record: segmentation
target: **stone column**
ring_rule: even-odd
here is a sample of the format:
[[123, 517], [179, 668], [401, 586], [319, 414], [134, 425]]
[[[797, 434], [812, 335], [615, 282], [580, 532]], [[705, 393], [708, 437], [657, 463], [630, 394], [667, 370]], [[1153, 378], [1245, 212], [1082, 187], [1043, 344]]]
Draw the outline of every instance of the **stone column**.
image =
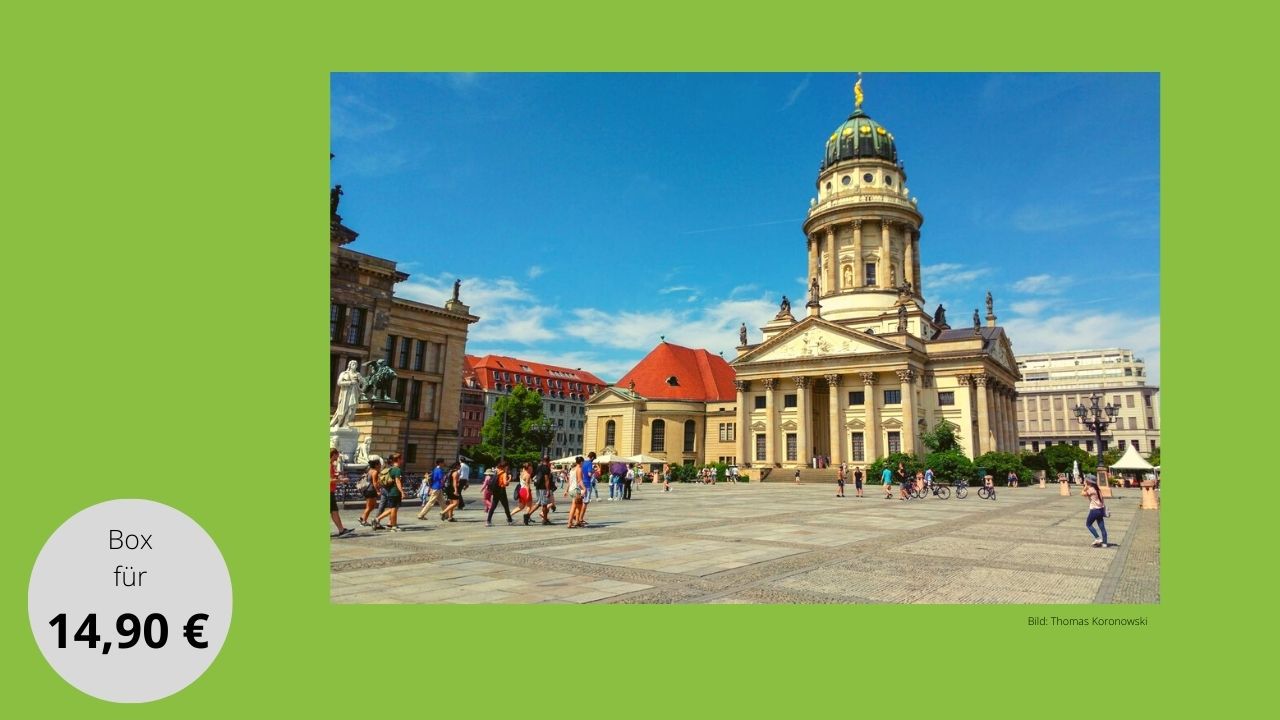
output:
[[865, 372], [860, 374], [864, 387], [866, 418], [865, 440], [867, 464], [874, 462], [879, 456], [880, 438], [879, 418], [875, 395], [875, 372]]
[[810, 440], [810, 433], [809, 384], [809, 378], [805, 376], [797, 376], [793, 378], [797, 392], [797, 454], [796, 461], [803, 465], [808, 465], [808, 459], [811, 455], [809, 444]]
[[975, 441], [975, 457], [992, 450], [991, 429], [987, 388], [988, 376], [981, 374], [972, 376], [976, 386], [978, 423], [978, 437]]
[[920, 264], [921, 260], [918, 244], [920, 237], [919, 228], [913, 230], [912, 235], [913, 258], [914, 258], [913, 276], [914, 288], [916, 295], [923, 297], [923, 291], [920, 284], [921, 272]]
[[845, 460], [844, 430], [842, 406], [840, 395], [840, 376], [836, 374], [828, 374], [824, 376], [828, 386], [829, 398], [830, 450], [833, 464], [838, 465]]
[[902, 447], [904, 453], [915, 454], [915, 437], [914, 388], [913, 380], [916, 374], [912, 368], [896, 371], [901, 383], [902, 410], [904, 430], [902, 436], [903, 443]]
[[749, 382], [744, 380], [735, 380], [737, 407], [737, 453], [739, 466], [749, 463], [754, 462], [754, 458], [748, 454], [748, 448], [754, 447], [749, 441], [750, 431], [749, 424], [750, 414], [749, 403], [750, 399], [749, 390]]
[[765, 459], [766, 466], [772, 467], [776, 461], [775, 447], [777, 439], [777, 403], [775, 387], [776, 383], [774, 378], [766, 378], [762, 380], [766, 400]]
[[1004, 413], [1005, 452], [1017, 453], [1016, 428], [1016, 410], [1013, 399], [1015, 390], [1009, 386], [1005, 386], [1002, 393]]
[[816, 235], [808, 237], [808, 270], [806, 283], [808, 282], [808, 278], [812, 278], [818, 276], [818, 267], [820, 254], [819, 249], [819, 241]]
[[915, 273], [915, 249], [913, 236], [913, 232], [909, 226], [904, 225], [904, 236], [903, 245], [904, 249], [903, 264], [904, 279], [911, 283], [914, 292], [918, 292], [917, 277]]
[[837, 294], [839, 291], [838, 278], [839, 280], [839, 263], [836, 251], [836, 236], [834, 226], [828, 226], [827, 233], [828, 262], [826, 267], [827, 275], [825, 284], [827, 289], [827, 295]]
[[863, 286], [865, 281], [862, 257], [862, 233], [861, 228], [862, 222], [859, 218], [852, 222], [854, 231], [853, 250], [854, 257], [853, 266], [854, 286], [859, 287]]
[[891, 249], [890, 232], [892, 224], [891, 220], [886, 218], [881, 220], [881, 227], [882, 231], [879, 270], [877, 286], [881, 288], [888, 288], [892, 287], [893, 281], [890, 275], [891, 255]]

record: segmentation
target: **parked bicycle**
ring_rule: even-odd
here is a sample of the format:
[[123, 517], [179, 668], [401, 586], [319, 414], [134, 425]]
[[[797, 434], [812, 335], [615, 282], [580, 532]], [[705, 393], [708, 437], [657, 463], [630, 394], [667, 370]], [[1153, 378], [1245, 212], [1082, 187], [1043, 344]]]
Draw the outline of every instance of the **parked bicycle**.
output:
[[984, 485], [978, 489], [978, 494], [980, 498], [994, 500], [996, 499], [996, 489], [994, 485], [989, 487]]
[[926, 492], [934, 496], [944, 500], [948, 499], [950, 495], [950, 489], [945, 485], [938, 483], [934, 483], [926, 485]]
[[966, 498], [968, 489], [968, 482], [963, 479], [957, 479], [953, 485], [954, 491], [957, 499], [962, 499]]

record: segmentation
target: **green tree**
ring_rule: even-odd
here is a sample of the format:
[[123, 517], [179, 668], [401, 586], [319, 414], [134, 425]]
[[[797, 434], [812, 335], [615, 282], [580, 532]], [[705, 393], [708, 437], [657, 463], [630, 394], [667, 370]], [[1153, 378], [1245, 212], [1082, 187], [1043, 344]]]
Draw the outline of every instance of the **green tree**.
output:
[[900, 462], [903, 466], [904, 471], [908, 477], [913, 477], [917, 471], [922, 471], [924, 467], [919, 458], [912, 454], [898, 452], [877, 460], [868, 467], [867, 482], [877, 483], [880, 481], [881, 473], [885, 466], [889, 467], [895, 472], [894, 482], [898, 482], [897, 467]]
[[1033, 473], [1040, 471], [1048, 472], [1049, 468], [1045, 460], [1041, 454], [1026, 451], [1019, 454], [1019, 457], [1024, 466]]
[[925, 460], [925, 465], [934, 471], [935, 480], [940, 483], [951, 483], [958, 479], [973, 480], [973, 462], [958, 448], [943, 451], [930, 453]]
[[543, 413], [543, 401], [541, 396], [522, 385], [517, 385], [510, 394], [499, 398], [495, 403], [493, 413], [482, 429], [482, 442], [471, 450], [476, 459], [490, 466], [504, 456], [512, 463], [535, 462], [540, 458], [547, 440], [545, 435], [547, 427]]
[[946, 452], [960, 448], [959, 442], [960, 436], [956, 433], [957, 427], [945, 420], [940, 420], [932, 430], [921, 435], [921, 443], [932, 453]]
[[1117, 462], [1121, 457], [1123, 453], [1118, 448], [1113, 448], [1103, 452], [1103, 462], [1105, 466], [1110, 466]]
[[992, 475], [995, 482], [1003, 482], [1011, 471], [1016, 473], [1022, 483], [1028, 482], [1032, 477], [1032, 471], [1023, 464], [1019, 455], [1012, 453], [992, 451], [984, 454], [974, 461], [974, 466], [985, 468], [987, 474]]
[[1158, 447], [1154, 450], [1153, 450], [1148, 458], [1148, 462], [1154, 466], [1158, 466], [1161, 464], [1160, 459], [1160, 448]]
[[1070, 473], [1073, 466], [1073, 461], [1079, 461], [1081, 473], [1091, 473], [1096, 472], [1097, 460], [1094, 456], [1079, 447], [1072, 445], [1059, 444], [1046, 447], [1040, 454], [1046, 465], [1051, 478], [1058, 473]]

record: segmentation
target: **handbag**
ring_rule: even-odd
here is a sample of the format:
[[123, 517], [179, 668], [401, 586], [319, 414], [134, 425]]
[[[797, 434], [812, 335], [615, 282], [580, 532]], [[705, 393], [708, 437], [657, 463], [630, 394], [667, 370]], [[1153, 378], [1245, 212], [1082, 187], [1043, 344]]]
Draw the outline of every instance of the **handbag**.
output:
[[367, 476], [364, 476], [357, 482], [355, 486], [357, 490], [362, 491], [370, 486], [370, 482]]

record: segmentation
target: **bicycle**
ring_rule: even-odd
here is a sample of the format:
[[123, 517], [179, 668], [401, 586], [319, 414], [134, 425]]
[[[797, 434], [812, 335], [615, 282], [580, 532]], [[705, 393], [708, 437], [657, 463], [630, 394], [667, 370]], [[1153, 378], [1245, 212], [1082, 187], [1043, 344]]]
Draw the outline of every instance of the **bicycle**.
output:
[[942, 484], [936, 483], [926, 485], [925, 490], [930, 494], [944, 500], [948, 499], [950, 495], [950, 491], [948, 487]]
[[953, 484], [955, 494], [957, 499], [962, 499], [966, 498], [968, 489], [968, 484], [966, 480], [960, 479], [955, 481], [954, 486]]
[[994, 485], [989, 487], [984, 485], [983, 487], [979, 488], [978, 493], [980, 498], [994, 500], [996, 499], [996, 489]]

